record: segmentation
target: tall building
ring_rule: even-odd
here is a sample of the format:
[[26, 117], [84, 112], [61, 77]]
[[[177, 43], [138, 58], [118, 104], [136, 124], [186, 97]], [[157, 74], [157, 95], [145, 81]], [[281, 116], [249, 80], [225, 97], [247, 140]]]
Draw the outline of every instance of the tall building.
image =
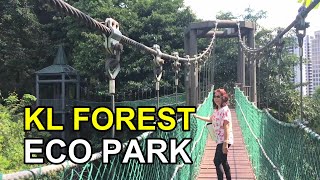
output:
[[[305, 36], [303, 44], [303, 59], [307, 61], [303, 61], [302, 68], [302, 77], [300, 77], [300, 63], [294, 66], [294, 77], [293, 82], [296, 84], [300, 84], [301, 78], [303, 83], [308, 83], [308, 85], [307, 86], [303, 86], [302, 90], [302, 94], [305, 96], [308, 96], [312, 94], [313, 90], [313, 78], [312, 71], [311, 52], [312, 52], [311, 48], [311, 44], [312, 36], [311, 38], [308, 34], [307, 36]], [[290, 52], [293, 54], [294, 54], [299, 57], [299, 49], [298, 45], [294, 45], [289, 51]], [[298, 86], [297, 91], [300, 91], [300, 87], [299, 88]]]
[[304, 37], [304, 42], [303, 47], [304, 45], [303, 57], [307, 60], [306, 65], [306, 80], [308, 83], [307, 87], [306, 88], [307, 92], [306, 92], [308, 96], [312, 95], [313, 91], [313, 82], [312, 63], [311, 59], [312, 55], [312, 46], [311, 42], [313, 38], [312, 36], [306, 35], [305, 39]]
[[[301, 79], [300, 68], [300, 63], [299, 63], [295, 66], [294, 67], [294, 75], [295, 73], [294, 82], [296, 84], [300, 84]], [[307, 82], [307, 78], [306, 67], [307, 67], [305, 63], [303, 63], [302, 66], [302, 79], [303, 81], [301, 82], [305, 83]], [[306, 93], [308, 92], [307, 90], [307, 86], [303, 86], [302, 88], [302, 92], [303, 96], [309, 95]], [[300, 92], [300, 87], [299, 87], [297, 88], [295, 89]]]
[[313, 92], [319, 85], [320, 87], [320, 30], [315, 32], [315, 36], [314, 39], [311, 40], [312, 52], [311, 59], [312, 65], [313, 71], [312, 69], [313, 77]]
[[310, 59], [307, 64], [306, 69], [307, 77], [309, 84], [307, 86], [307, 95], [310, 96], [312, 95], [314, 90], [313, 87], [313, 79], [312, 64], [311, 59]]

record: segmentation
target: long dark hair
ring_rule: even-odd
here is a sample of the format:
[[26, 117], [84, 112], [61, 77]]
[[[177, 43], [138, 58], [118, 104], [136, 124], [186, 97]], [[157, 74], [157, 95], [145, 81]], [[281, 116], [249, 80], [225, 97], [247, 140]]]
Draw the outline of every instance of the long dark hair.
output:
[[[219, 92], [221, 95], [221, 104], [220, 106], [221, 108], [227, 105], [228, 105], [229, 98], [227, 92], [222, 88], [218, 88], [220, 89], [216, 89], [214, 92], [214, 93]], [[218, 109], [218, 107], [215, 103], [213, 98], [212, 102], [213, 101], [215, 109]]]

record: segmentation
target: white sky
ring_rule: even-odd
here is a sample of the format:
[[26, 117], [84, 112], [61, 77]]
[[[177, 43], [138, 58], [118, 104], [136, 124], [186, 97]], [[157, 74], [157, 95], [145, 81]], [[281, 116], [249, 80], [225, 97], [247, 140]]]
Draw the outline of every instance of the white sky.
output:
[[[262, 10], [267, 11], [267, 18], [257, 22], [264, 27], [268, 28], [279, 27], [286, 28], [295, 18], [301, 5], [297, 0], [184, 0], [186, 6], [190, 6], [194, 13], [200, 18], [204, 20], [215, 20], [216, 15], [219, 11], [228, 12], [232, 12], [233, 15], [238, 16], [243, 14], [245, 8], [250, 7], [256, 11]], [[314, 31], [320, 30], [320, 6], [319, 8], [311, 10], [306, 18], [306, 22], [310, 22], [310, 26], [307, 30], [307, 34], [314, 35]]]

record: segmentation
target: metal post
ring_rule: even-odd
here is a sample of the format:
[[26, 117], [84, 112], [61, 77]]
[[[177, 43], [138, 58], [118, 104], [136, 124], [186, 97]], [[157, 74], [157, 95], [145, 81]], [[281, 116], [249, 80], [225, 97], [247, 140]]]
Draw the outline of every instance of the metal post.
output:
[[[198, 87], [199, 89], [198, 82], [198, 63], [199, 62], [195, 61], [191, 63], [191, 73], [190, 71], [191, 78], [191, 96], [190, 94], [191, 100], [190, 105], [193, 106], [197, 106], [198, 104]], [[192, 56], [196, 56], [197, 52], [197, 39], [196, 34], [197, 34], [196, 30], [190, 30], [190, 37], [189, 46], [190, 50], [189, 55]]]
[[[267, 61], [266, 68], [267, 66], [266, 70], [267, 68], [267, 82], [269, 82], [269, 59], [271, 56], [271, 51], [269, 50]], [[266, 90], [267, 88], [266, 93], [266, 104], [268, 110], [269, 108], [269, 87], [267, 83]]]
[[261, 75], [261, 68], [260, 70], [261, 64], [260, 59], [257, 59], [258, 63], [257, 61], [258, 67], [257, 66], [258, 79], [257, 77], [258, 81], [257, 84], [259, 85], [257, 91], [258, 92], [257, 95], [257, 102], [258, 100], [257, 104], [257, 107], [260, 108], [261, 106], [261, 98], [260, 100], [261, 96], [261, 90], [260, 86], [261, 87], [260, 83]]
[[202, 95], [201, 104], [205, 98], [206, 84], [206, 75], [205, 77], [206, 73], [206, 68], [205, 63], [203, 64], [202, 77], [203, 77], [202, 82], [203, 80], [202, 85], [202, 90], [201, 91]]
[[[280, 61], [282, 57], [281, 55], [284, 44], [284, 42], [282, 38], [279, 38], [277, 42], [276, 41], [276, 46], [277, 60], [278, 72], [277, 79], [279, 84], [279, 88], [281, 88], [281, 84], [280, 69]], [[280, 101], [278, 101], [278, 118], [280, 121], [281, 117], [281, 110]], [[279, 91], [278, 94], [279, 97], [281, 97], [281, 91]], [[278, 34], [282, 32], [279, 29]]]
[[[190, 105], [191, 103], [191, 93], [190, 86], [191, 88], [190, 71], [190, 66], [191, 66], [190, 62], [185, 63], [186, 66], [184, 68], [185, 74], [185, 83], [186, 101], [186, 105]], [[190, 33], [188, 29], [185, 29], [184, 34], [184, 50], [186, 54], [186, 58], [190, 59], [189, 58], [190, 48]]]
[[[106, 61], [106, 73], [109, 79], [109, 92], [111, 95], [112, 106], [113, 114], [115, 111], [115, 80], [120, 70], [120, 54], [121, 54], [123, 50], [123, 46], [120, 42], [120, 39], [116, 39], [122, 35], [120, 31], [119, 30], [119, 23], [113, 19], [112, 18], [108, 18], [104, 21], [108, 27], [112, 29], [112, 32], [108, 38], [104, 34], [105, 38], [105, 42], [104, 44], [106, 49], [109, 56]], [[115, 125], [113, 125], [112, 128], [112, 138], [116, 137], [115, 136]], [[115, 56], [115, 58], [110, 57], [112, 56]], [[112, 68], [115, 71], [111, 71]]]
[[[173, 56], [177, 57], [176, 58], [173, 63], [172, 66], [173, 69], [175, 73], [175, 88], [176, 108], [178, 105], [178, 89], [179, 79], [178, 74], [180, 69], [181, 63], [178, 62], [178, 58], [179, 56], [178, 52], [174, 52], [173, 55]], [[176, 120], [178, 119], [178, 115], [176, 113]]]
[[153, 59], [154, 65], [154, 73], [156, 81], [157, 100], [157, 110], [159, 107], [160, 102], [159, 99], [160, 84], [160, 80], [162, 76], [163, 70], [163, 69], [162, 65], [164, 64], [164, 60], [161, 57], [162, 52], [160, 50], [160, 46], [155, 44], [153, 47], [153, 50], [154, 48], [157, 52], [157, 55], [153, 57], [155, 58]]
[[159, 109], [159, 105], [160, 103], [159, 99], [160, 93], [159, 95], [160, 87], [159, 81], [156, 81], [156, 86], [157, 98], [156, 96], [157, 102], [156, 109], [158, 110]]
[[[191, 98], [190, 100], [191, 93], [190, 95], [191, 91], [190, 87], [191, 83], [191, 65], [190, 61], [189, 61], [185, 63], [185, 69], [184, 67], [185, 73], [185, 86], [186, 90], [185, 88], [186, 92], [186, 104], [188, 107], [191, 103]], [[187, 55], [186, 58], [189, 59], [189, 55]]]
[[242, 83], [241, 87], [244, 92], [244, 87], [246, 84], [246, 63], [244, 51], [241, 49], [241, 60], [240, 58], [241, 62], [241, 70], [242, 74], [241, 75]]
[[[79, 105], [77, 103], [79, 103], [80, 99], [80, 75], [77, 75], [76, 91], [76, 99], [77, 101], [76, 105]], [[79, 139], [81, 136], [81, 131], [77, 131], [77, 138]]]
[[[250, 71], [250, 83], [251, 89], [250, 98], [252, 102], [256, 105], [257, 103], [257, 98], [256, 81], [256, 61], [253, 54], [252, 56], [251, 54], [249, 61], [251, 62]], [[254, 30], [252, 29], [250, 29], [248, 35], [248, 43], [249, 47], [254, 48], [255, 48], [254, 35]]]
[[210, 85], [211, 85], [210, 90], [210, 92], [213, 84], [214, 84], [214, 80], [215, 74], [214, 75], [215, 71], [215, 57], [216, 59], [215, 53], [215, 49], [213, 49], [214, 56], [212, 57], [211, 62], [211, 67], [210, 65], [211, 69], [211, 80]]
[[177, 104], [178, 102], [178, 98], [177, 93], [178, 95], [178, 89], [179, 79], [178, 75], [181, 65], [182, 64], [178, 62], [178, 58], [179, 56], [178, 52], [175, 52], [174, 51], [173, 56], [177, 57], [176, 58], [173, 63], [172, 66], [173, 69], [175, 73], [175, 86], [176, 102], [176, 106], [179, 104]]
[[207, 63], [206, 61], [205, 68], [205, 77], [206, 75], [205, 79], [206, 77], [205, 91], [205, 95], [206, 97], [209, 92], [208, 90], [209, 88], [209, 70], [208, 66], [210, 56], [209, 56], [207, 61], [208, 61]]
[[243, 92], [245, 84], [245, 63], [244, 56], [243, 52], [244, 53], [241, 47], [240, 43], [239, 42], [238, 51], [239, 55], [237, 72], [238, 76], [237, 78], [238, 80], [239, 85], [240, 83], [240, 88]]
[[[197, 62], [193, 62], [188, 62], [187, 65], [187, 71], [190, 70], [189, 73], [188, 82], [186, 81], [187, 83], [191, 83], [190, 84], [190, 89], [187, 95], [187, 98], [190, 98], [188, 103], [187, 106], [197, 106], [198, 100], [198, 94], [197, 85], [198, 79]], [[198, 31], [189, 29], [187, 39], [185, 36], [185, 47], [187, 54], [191, 57], [197, 54], [197, 38], [196, 36], [197, 32]], [[189, 174], [190, 179], [192, 176], [192, 170], [190, 165]], [[193, 132], [194, 130], [192, 128], [190, 133], [192, 138]], [[190, 153], [192, 147], [190, 145]], [[194, 122], [192, 121], [191, 123], [193, 124]], [[187, 85], [188, 86], [189, 84], [187, 84]], [[191, 157], [192, 159], [192, 154]]]
[[242, 66], [241, 68], [242, 62], [241, 60], [242, 54], [240, 42], [240, 38], [239, 40], [238, 45], [238, 54], [237, 69], [237, 82], [238, 84], [242, 84]]
[[[296, 24], [295, 26], [296, 30], [296, 34], [298, 38], [299, 49], [300, 63], [300, 121], [303, 121], [303, 88], [302, 84], [303, 82], [302, 75], [303, 57], [303, 40], [306, 34], [306, 28], [310, 27], [308, 22], [305, 22], [305, 18], [301, 16], [301, 13], [304, 11], [301, 12], [300, 11], [297, 17], [299, 20]], [[303, 32], [300, 32], [301, 31]]]
[[[109, 79], [109, 92], [111, 95], [111, 96], [112, 112], [115, 113], [115, 79]], [[115, 136], [115, 127], [113, 124], [112, 129], [112, 138], [116, 137]]]
[[303, 76], [302, 70], [303, 62], [302, 55], [303, 57], [303, 48], [301, 47], [299, 47], [300, 63], [300, 118], [302, 122], [303, 118], [303, 112], [302, 114], [303, 110], [303, 87], [302, 83], [303, 85], [303, 80], [302, 76]]
[[[62, 103], [61, 106], [62, 104], [62, 122], [63, 126], [66, 126], [65, 115], [65, 93], [66, 95], [65, 90], [65, 75], [63, 72], [62, 77], [61, 89], [62, 95], [61, 93], [62, 98], [61, 96]], [[66, 130], [63, 130], [62, 134], [62, 138], [66, 143]]]
[[39, 76], [37, 73], [36, 78], [36, 105], [38, 108], [40, 101], [39, 103], [40, 97], [39, 82]]
[[[249, 81], [248, 80], [249, 64], [250, 66], [248, 59], [247, 53], [242, 49], [241, 53], [242, 52], [241, 56], [242, 54], [242, 70], [243, 68], [242, 75], [243, 84], [242, 86], [242, 90], [245, 91], [245, 87], [246, 87]], [[244, 43], [245, 42], [247, 41], [247, 37], [245, 35], [243, 38]]]
[[[202, 97], [201, 88], [201, 75], [202, 65], [198, 63], [198, 81], [197, 79], [198, 85], [198, 100], [197, 104], [201, 104]], [[202, 80], [203, 82], [203, 79]]]

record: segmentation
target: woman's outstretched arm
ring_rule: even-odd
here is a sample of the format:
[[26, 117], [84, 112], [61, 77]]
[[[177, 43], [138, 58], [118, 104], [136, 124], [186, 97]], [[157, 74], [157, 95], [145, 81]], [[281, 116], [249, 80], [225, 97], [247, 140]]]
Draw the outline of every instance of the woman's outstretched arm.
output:
[[211, 122], [210, 117], [206, 117], [200, 116], [196, 114], [193, 114], [194, 117], [207, 122]]

